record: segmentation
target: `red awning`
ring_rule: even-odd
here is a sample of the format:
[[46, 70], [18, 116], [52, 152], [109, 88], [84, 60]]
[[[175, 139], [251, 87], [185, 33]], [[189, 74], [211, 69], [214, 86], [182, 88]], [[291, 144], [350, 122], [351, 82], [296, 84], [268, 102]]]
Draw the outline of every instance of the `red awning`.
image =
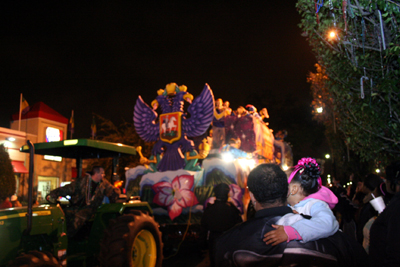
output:
[[12, 161], [13, 169], [14, 169], [14, 173], [28, 173], [28, 171], [24, 165], [25, 164], [21, 161]]

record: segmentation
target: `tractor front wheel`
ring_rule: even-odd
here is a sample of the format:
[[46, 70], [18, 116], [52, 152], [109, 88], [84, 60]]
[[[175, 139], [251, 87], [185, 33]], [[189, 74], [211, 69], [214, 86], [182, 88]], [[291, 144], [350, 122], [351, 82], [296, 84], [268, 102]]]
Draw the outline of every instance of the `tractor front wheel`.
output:
[[162, 265], [162, 247], [161, 234], [156, 223], [153, 218], [147, 214], [140, 211], [132, 211], [132, 213], [123, 215], [117, 218], [111, 222], [109, 227], [105, 232], [101, 247], [99, 258], [100, 258], [100, 266], [127, 267], [136, 267], [140, 266], [159, 267]]

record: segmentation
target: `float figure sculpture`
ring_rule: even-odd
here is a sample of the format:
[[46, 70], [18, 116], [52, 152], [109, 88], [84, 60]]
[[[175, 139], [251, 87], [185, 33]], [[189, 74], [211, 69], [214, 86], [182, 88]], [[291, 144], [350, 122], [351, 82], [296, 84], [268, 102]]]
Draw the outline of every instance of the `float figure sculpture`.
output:
[[[183, 85], [179, 86], [173, 82], [167, 85], [165, 90], [160, 89], [156, 98], [151, 104], [152, 107], [148, 106], [139, 95], [134, 110], [134, 125], [137, 132], [140, 137], [147, 142], [156, 141], [149, 160], [141, 155], [141, 164], [150, 164], [151, 172], [183, 169], [196, 171], [201, 168], [196, 165], [198, 158], [204, 158], [204, 153], [198, 154], [193, 143], [189, 138], [202, 135], [208, 128], [213, 118], [214, 104], [214, 98], [211, 90], [208, 84], [205, 85], [200, 95], [193, 100], [193, 95], [187, 92], [187, 87]], [[190, 104], [187, 109], [190, 117], [184, 112], [184, 100]], [[160, 107], [162, 112], [157, 122], [158, 115], [155, 110]]]

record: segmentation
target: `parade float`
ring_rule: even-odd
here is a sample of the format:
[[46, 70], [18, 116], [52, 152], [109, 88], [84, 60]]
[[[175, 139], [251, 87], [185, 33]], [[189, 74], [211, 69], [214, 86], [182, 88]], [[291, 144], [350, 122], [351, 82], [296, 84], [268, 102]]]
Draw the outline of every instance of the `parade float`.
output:
[[[128, 197], [140, 196], [141, 200], [149, 203], [154, 212], [155, 219], [162, 225], [199, 224], [205, 206], [214, 201], [213, 192], [214, 186], [220, 183], [227, 183], [230, 187], [229, 200], [236, 205], [246, 220], [246, 211], [249, 201], [249, 197], [246, 188], [247, 177], [252, 168], [258, 164], [266, 162], [272, 162], [290, 167], [291, 149], [282, 141], [283, 146], [275, 140], [272, 131], [263, 120], [269, 116], [265, 108], [258, 113], [254, 106], [239, 107], [236, 111], [232, 111], [227, 100], [224, 104], [221, 99], [215, 100], [211, 89], [207, 83], [198, 97], [194, 98], [187, 90], [187, 86], [170, 83], [163, 89], [158, 90], [156, 98], [151, 103], [149, 107], [139, 95], [134, 108], [134, 126], [139, 136], [147, 142], [155, 142], [149, 158], [144, 157], [140, 147], [136, 148], [141, 158], [141, 165], [127, 170], [125, 189]], [[281, 151], [282, 157], [277, 159], [276, 149]]]

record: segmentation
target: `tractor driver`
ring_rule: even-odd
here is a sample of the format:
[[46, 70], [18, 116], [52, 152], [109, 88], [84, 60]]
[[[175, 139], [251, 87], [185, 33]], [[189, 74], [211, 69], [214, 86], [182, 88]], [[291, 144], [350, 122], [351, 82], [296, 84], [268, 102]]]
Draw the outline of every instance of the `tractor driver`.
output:
[[69, 184], [51, 191], [49, 195], [51, 198], [56, 199], [61, 196], [62, 197], [70, 196], [69, 200], [71, 205], [63, 211], [66, 213], [67, 227], [67, 233], [69, 237], [73, 237], [81, 228], [85, 223], [88, 220], [94, 215], [97, 208], [103, 203], [103, 199], [107, 197], [110, 202], [115, 202], [120, 194], [120, 189], [113, 186], [105, 179], [105, 172], [103, 167], [99, 166], [94, 166], [91, 173], [86, 173], [85, 177], [80, 177]]

